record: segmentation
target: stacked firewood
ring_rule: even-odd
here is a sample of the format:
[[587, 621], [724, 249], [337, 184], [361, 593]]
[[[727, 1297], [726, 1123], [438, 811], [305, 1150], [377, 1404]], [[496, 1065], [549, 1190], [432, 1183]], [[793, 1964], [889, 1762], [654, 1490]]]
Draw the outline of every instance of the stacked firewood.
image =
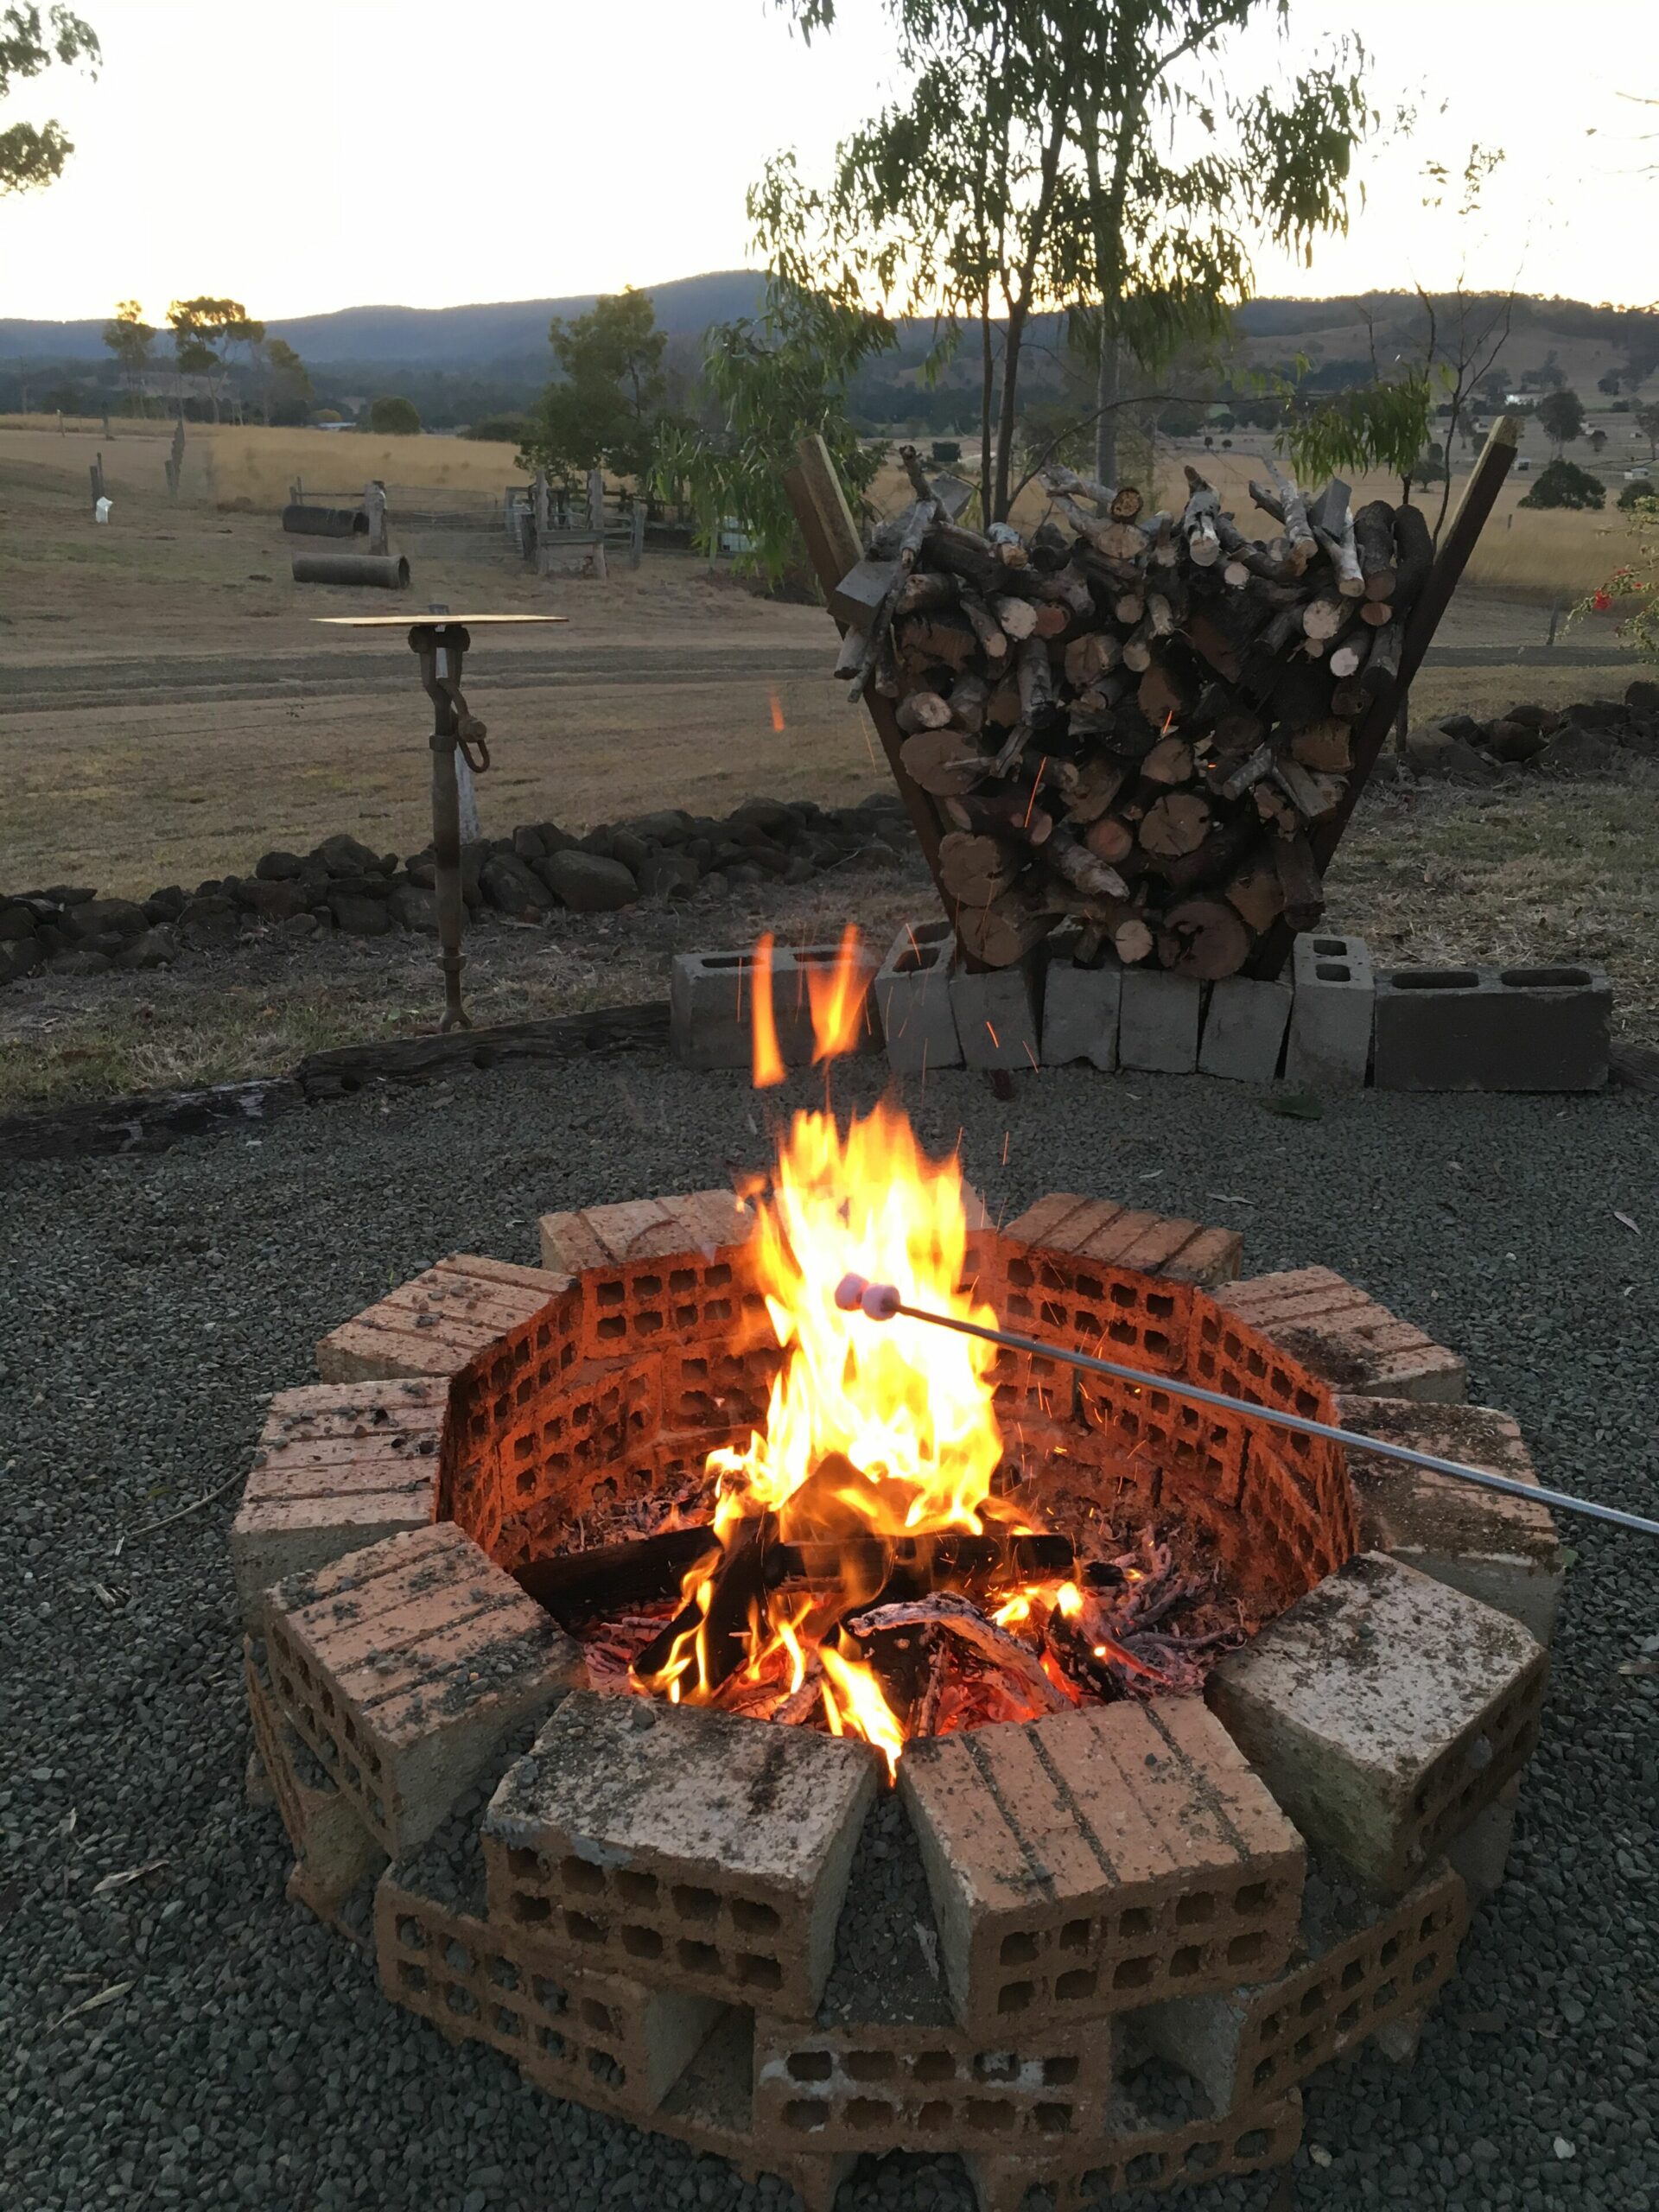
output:
[[1182, 510], [1147, 515], [1137, 489], [1102, 486], [1058, 467], [1045, 472], [1050, 512], [1028, 537], [1005, 523], [975, 531], [958, 521], [968, 487], [930, 484], [906, 448], [916, 500], [875, 532], [868, 552], [831, 594], [833, 609], [849, 626], [837, 671], [892, 701], [906, 772], [940, 809], [939, 874], [963, 944], [992, 967], [1017, 962], [1065, 918], [1080, 924], [1079, 959], [1150, 962], [1205, 979], [1243, 969], [1258, 937], [1281, 917], [1294, 929], [1313, 927], [1324, 909], [1321, 880], [1307, 834], [1344, 801], [1357, 722], [1391, 703], [1399, 683], [1405, 616], [1430, 569], [1433, 546], [1421, 512], [1375, 500], [1356, 510], [1339, 480], [1310, 499], [1277, 470], [1249, 489], [1275, 531], [1265, 539], [1245, 536], [1197, 469], [1185, 470], [1189, 496]]

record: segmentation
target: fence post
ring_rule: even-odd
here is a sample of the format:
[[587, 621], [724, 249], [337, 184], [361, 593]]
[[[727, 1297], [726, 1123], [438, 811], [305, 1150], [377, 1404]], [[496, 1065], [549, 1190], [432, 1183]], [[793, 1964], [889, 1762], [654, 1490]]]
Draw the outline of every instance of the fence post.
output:
[[632, 512], [629, 557], [631, 569], [638, 569], [642, 563], [645, 537], [645, 508], [642, 503], [636, 501]]
[[389, 551], [389, 531], [386, 493], [384, 481], [373, 479], [365, 488], [361, 504], [369, 521], [370, 553], [385, 556]]

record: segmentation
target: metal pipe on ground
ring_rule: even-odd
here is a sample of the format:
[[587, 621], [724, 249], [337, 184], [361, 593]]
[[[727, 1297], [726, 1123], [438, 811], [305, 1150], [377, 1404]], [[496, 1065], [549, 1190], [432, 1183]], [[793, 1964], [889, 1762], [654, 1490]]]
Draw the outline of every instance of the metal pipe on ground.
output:
[[296, 582], [405, 589], [410, 586], [410, 574], [407, 557], [401, 556], [312, 554], [292, 556], [292, 577]]
[[370, 518], [363, 509], [315, 506], [289, 503], [283, 512], [283, 528], [285, 532], [334, 538], [346, 538], [370, 534]]

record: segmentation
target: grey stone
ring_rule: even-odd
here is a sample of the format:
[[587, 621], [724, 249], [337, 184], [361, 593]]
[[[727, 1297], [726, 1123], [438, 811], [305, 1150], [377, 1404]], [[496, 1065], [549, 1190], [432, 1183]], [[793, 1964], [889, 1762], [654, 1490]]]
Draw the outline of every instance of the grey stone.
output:
[[574, 835], [554, 822], [544, 822], [533, 826], [541, 840], [543, 855], [547, 855], [575, 847], [577, 842]]
[[314, 912], [303, 912], [293, 915], [274, 925], [274, 935], [283, 939], [302, 942], [315, 935], [323, 925]]
[[423, 889], [433, 889], [435, 885], [435, 860], [429, 850], [410, 857], [406, 865], [405, 872], [411, 884]]
[[340, 877], [357, 874], [382, 872], [381, 856], [361, 841], [346, 833], [339, 833], [322, 841], [315, 849], [316, 855], [331, 876]]
[[685, 842], [693, 834], [692, 817], [682, 810], [664, 809], [648, 812], [628, 818], [618, 824], [619, 830], [630, 833], [650, 842], [676, 844]]
[[1119, 1059], [1122, 1068], [1145, 1071], [1191, 1074], [1197, 1067], [1202, 1003], [1202, 986], [1196, 979], [1153, 969], [1135, 967], [1124, 970], [1119, 1027]]
[[1474, 785], [1491, 784], [1497, 779], [1498, 770], [1464, 736], [1449, 734], [1441, 728], [1411, 728], [1407, 738], [1407, 752], [1414, 766], [1426, 777]]
[[11, 982], [33, 971], [41, 965], [44, 956], [42, 947], [38, 938], [32, 937], [25, 939], [0, 940], [0, 986]]
[[136, 937], [146, 928], [149, 919], [143, 904], [121, 899], [99, 899], [76, 906], [67, 916], [67, 925], [73, 936], [79, 941], [111, 938], [120, 940]]
[[269, 922], [279, 922], [302, 911], [307, 903], [305, 891], [296, 880], [261, 879], [246, 879], [238, 886], [237, 902]]
[[1301, 934], [1295, 941], [1293, 957], [1294, 992], [1285, 1066], [1285, 1081], [1299, 1087], [1332, 1090], [1363, 1087], [1370, 1063], [1375, 991], [1370, 954], [1362, 940], [1321, 931]]
[[644, 896], [653, 898], [671, 898], [695, 891], [701, 876], [696, 861], [682, 852], [658, 852], [646, 855], [638, 872], [639, 888]]
[[43, 895], [50, 902], [59, 906], [70, 907], [83, 906], [94, 899], [97, 894], [93, 888], [65, 885], [48, 886]]
[[1123, 977], [1122, 967], [1112, 962], [1096, 968], [1080, 968], [1067, 960], [1051, 963], [1044, 982], [1042, 1057], [1045, 1065], [1060, 1065], [1081, 1059], [1108, 1073], [1118, 1065], [1118, 1037]]
[[1608, 976], [1597, 967], [1565, 965], [1503, 969], [1394, 969], [1378, 980], [1376, 1006], [1376, 1081], [1379, 1088], [1399, 1090], [1577, 1091], [1600, 1089], [1607, 1080], [1611, 996]]
[[1534, 758], [1534, 767], [1542, 774], [1567, 779], [1605, 774], [1623, 766], [1621, 746], [1615, 736], [1602, 729], [1573, 723], [1555, 734]]
[[164, 924], [149, 926], [137, 937], [127, 942], [117, 957], [116, 964], [123, 969], [144, 969], [169, 966], [178, 958], [181, 949], [179, 935], [174, 928]]
[[92, 976], [108, 972], [115, 963], [109, 955], [93, 949], [75, 948], [54, 955], [48, 964], [53, 974], [71, 977]]
[[930, 1070], [960, 1066], [963, 1059], [950, 998], [950, 976], [955, 950], [954, 933], [947, 922], [933, 920], [906, 927], [898, 933], [875, 979], [874, 990], [889, 1065], [895, 1073], [926, 1074]]
[[977, 1070], [1034, 1069], [1039, 1065], [1041, 992], [1038, 959], [1035, 956], [1012, 967], [978, 974], [952, 972], [950, 983], [951, 1005], [964, 1065]]
[[647, 857], [650, 849], [645, 839], [628, 830], [618, 828], [613, 834], [611, 856], [637, 875], [639, 868]]
[[1261, 1084], [1272, 1083], [1276, 1073], [1291, 1012], [1291, 988], [1281, 982], [1234, 976], [1219, 979], [1211, 987], [1205, 1014], [1198, 1065], [1199, 1072], [1228, 1079]]
[[494, 855], [484, 862], [480, 875], [480, 887], [490, 907], [512, 918], [536, 920], [549, 912], [552, 902], [550, 893], [542, 880], [522, 858], [511, 855]]
[[305, 863], [297, 855], [281, 849], [275, 849], [265, 854], [257, 861], [255, 873], [257, 879], [268, 881], [285, 881], [296, 880], [305, 873]]
[[212, 894], [194, 896], [184, 902], [179, 918], [186, 944], [204, 947], [234, 943], [240, 934], [240, 918], [234, 904], [229, 898]]
[[1659, 715], [1659, 681], [1638, 678], [1631, 682], [1624, 693], [1624, 704], [1632, 711], [1644, 715]]
[[437, 931], [437, 905], [435, 890], [412, 881], [395, 887], [387, 903], [388, 912], [398, 927], [424, 934], [435, 935]]
[[568, 908], [579, 912], [613, 912], [635, 902], [639, 889], [629, 870], [617, 861], [589, 850], [570, 849], [552, 855], [539, 870], [543, 881]]
[[[477, 840], [462, 843], [460, 854], [460, 874], [463, 900], [470, 907], [478, 907], [485, 902], [480, 879], [483, 867], [491, 855], [491, 848], [486, 841]], [[411, 880], [418, 882], [420, 879], [410, 868]]]
[[157, 891], [143, 902], [146, 915], [150, 922], [177, 921], [187, 902], [187, 895], [180, 886], [172, 886]]
[[20, 903], [0, 906], [0, 943], [16, 943], [32, 939], [35, 931], [35, 918], [30, 909]]
[[538, 830], [532, 825], [520, 825], [513, 830], [512, 842], [514, 853], [526, 862], [545, 857], [547, 849]]
[[387, 933], [392, 925], [387, 901], [348, 892], [336, 892], [330, 894], [329, 907], [335, 926], [347, 933], [370, 936]]

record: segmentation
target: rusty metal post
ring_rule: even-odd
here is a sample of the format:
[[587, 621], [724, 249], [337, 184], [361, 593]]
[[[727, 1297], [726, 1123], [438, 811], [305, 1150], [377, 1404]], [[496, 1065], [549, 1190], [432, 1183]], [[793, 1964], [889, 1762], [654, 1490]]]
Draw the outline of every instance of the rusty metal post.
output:
[[439, 1031], [473, 1026], [462, 1005], [461, 976], [466, 963], [461, 949], [463, 915], [461, 871], [460, 799], [456, 752], [462, 731], [456, 702], [463, 654], [471, 642], [468, 632], [460, 626], [420, 625], [410, 630], [409, 644], [419, 657], [423, 684], [434, 703], [434, 729], [429, 741], [432, 755], [433, 840], [440, 958], [445, 985], [445, 1007]]

